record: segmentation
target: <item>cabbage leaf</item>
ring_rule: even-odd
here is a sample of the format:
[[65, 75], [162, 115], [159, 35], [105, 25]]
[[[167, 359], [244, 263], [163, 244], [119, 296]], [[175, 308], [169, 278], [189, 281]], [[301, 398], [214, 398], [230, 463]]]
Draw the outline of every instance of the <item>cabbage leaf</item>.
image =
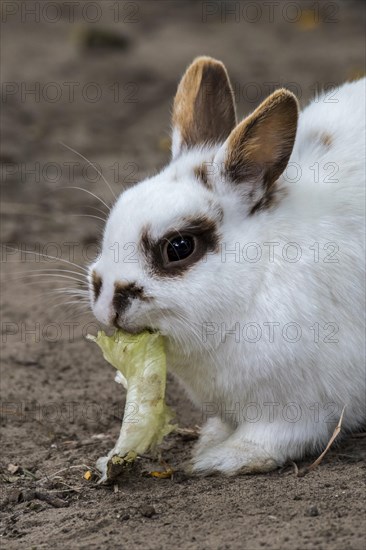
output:
[[102, 474], [101, 482], [114, 477], [114, 465], [130, 465], [136, 456], [154, 450], [162, 441], [164, 437], [177, 427], [171, 423], [174, 414], [165, 403], [166, 373], [166, 358], [164, 337], [158, 333], [152, 333], [145, 331], [138, 334], [130, 334], [118, 329], [112, 336], [107, 336], [102, 330], [95, 336], [88, 335], [88, 339], [95, 341], [102, 351], [105, 359], [120, 372], [118, 377], [127, 390], [124, 418], [117, 443], [107, 457], [103, 457], [98, 460], [97, 465]]

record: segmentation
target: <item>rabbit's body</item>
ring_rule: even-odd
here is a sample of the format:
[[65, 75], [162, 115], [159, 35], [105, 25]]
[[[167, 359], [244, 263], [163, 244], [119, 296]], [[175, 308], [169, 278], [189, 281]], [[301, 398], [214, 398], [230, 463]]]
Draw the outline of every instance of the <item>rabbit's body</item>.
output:
[[[102, 257], [92, 268], [103, 281], [101, 291], [93, 298], [95, 314], [106, 323], [117, 310], [117, 325], [136, 331], [148, 326], [162, 331], [167, 336], [168, 367], [177, 374], [202, 412], [203, 420], [208, 419], [194, 453], [192, 465], [196, 472], [220, 471], [225, 473], [266, 471], [325, 445], [346, 406], [342, 427], [351, 430], [359, 427], [365, 418], [364, 328], [362, 323], [364, 306], [365, 80], [343, 86], [332, 96], [338, 102], [326, 104], [324, 96], [317, 99], [299, 117], [295, 142], [293, 121], [296, 117], [296, 102], [289, 92], [278, 92], [233, 131], [229, 127], [217, 144], [188, 146], [193, 134], [181, 119], [190, 114], [180, 96], [192, 87], [192, 68], [181, 83], [176, 100], [172, 163], [161, 173], [125, 192], [113, 209], [105, 231]], [[186, 234], [185, 245], [192, 246], [188, 236], [193, 235], [195, 262], [165, 260], [160, 258], [157, 244]], [[136, 243], [136, 262], [110, 261], [114, 244]], [[116, 307], [116, 282], [126, 281], [121, 316]], [[221, 116], [224, 124], [232, 127], [230, 104]], [[267, 139], [258, 149], [262, 131]], [[196, 63], [214, 63], [204, 58]], [[267, 187], [262, 183], [272, 178]]]

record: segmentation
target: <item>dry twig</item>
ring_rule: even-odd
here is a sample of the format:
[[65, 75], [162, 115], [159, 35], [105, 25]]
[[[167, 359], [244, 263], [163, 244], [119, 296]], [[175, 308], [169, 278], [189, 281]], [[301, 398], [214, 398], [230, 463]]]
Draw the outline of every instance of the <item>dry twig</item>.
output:
[[344, 414], [345, 405], [342, 410], [340, 418], [338, 423], [325, 449], [317, 459], [310, 465], [306, 467], [302, 470], [299, 470], [297, 466], [294, 462], [292, 463], [295, 468], [295, 473], [296, 477], [304, 477], [308, 473], [316, 468], [320, 464], [330, 448], [334, 441], [340, 433]]

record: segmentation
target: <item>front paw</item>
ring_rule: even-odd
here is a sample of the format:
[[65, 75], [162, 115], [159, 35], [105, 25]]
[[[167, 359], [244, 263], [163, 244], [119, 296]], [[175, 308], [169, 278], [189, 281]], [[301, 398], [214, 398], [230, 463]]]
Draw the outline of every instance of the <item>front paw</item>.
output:
[[191, 473], [202, 475], [211, 475], [215, 473], [221, 473], [226, 475], [264, 473], [277, 469], [279, 465], [275, 459], [267, 454], [264, 450], [250, 443], [243, 443], [239, 445], [236, 441], [235, 445], [226, 444], [224, 443], [204, 450], [200, 453], [194, 455], [188, 468]]

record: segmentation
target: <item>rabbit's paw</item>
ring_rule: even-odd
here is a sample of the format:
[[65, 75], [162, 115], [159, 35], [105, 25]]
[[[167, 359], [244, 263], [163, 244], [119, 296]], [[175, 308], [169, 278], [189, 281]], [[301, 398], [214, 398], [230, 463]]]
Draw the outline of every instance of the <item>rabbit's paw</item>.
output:
[[193, 449], [193, 455], [195, 456], [200, 454], [206, 449], [218, 445], [224, 441], [233, 433], [233, 429], [227, 424], [223, 423], [219, 417], [212, 417], [207, 420], [205, 425], [201, 428], [199, 440], [198, 440]]
[[216, 446], [204, 449], [201, 453], [196, 453], [193, 457], [189, 469], [193, 473], [204, 475], [208, 475], [216, 473], [222, 473], [226, 475], [261, 473], [268, 472], [275, 469], [279, 466], [275, 459], [270, 456], [262, 448], [251, 442], [240, 442], [231, 443], [227, 441]]

